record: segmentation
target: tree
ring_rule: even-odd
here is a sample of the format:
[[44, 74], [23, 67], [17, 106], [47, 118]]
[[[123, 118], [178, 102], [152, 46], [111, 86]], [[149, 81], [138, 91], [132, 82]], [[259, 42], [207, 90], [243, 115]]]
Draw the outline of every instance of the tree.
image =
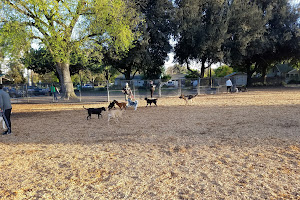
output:
[[177, 0], [176, 5], [178, 6], [176, 18], [176, 21], [178, 25], [178, 34], [177, 38], [178, 42], [175, 47], [175, 59], [180, 63], [186, 63], [189, 71], [194, 73], [196, 72], [189, 67], [189, 60], [201, 61], [201, 71], [197, 75], [204, 78], [205, 69], [210, 67], [214, 63], [221, 61], [223, 57], [222, 49], [222, 45], [227, 36], [228, 7], [228, 4], [226, 0], [214, 0], [210, 1], [202, 0]]
[[259, 70], [264, 78], [266, 77], [266, 73], [269, 68], [274, 64], [287, 60], [292, 62], [299, 57], [300, 53], [300, 27], [298, 22], [300, 15], [296, 7], [292, 7], [287, 0], [279, 0], [270, 2], [258, 1], [259, 5], [264, 9], [270, 4], [272, 5], [272, 16], [267, 24], [267, 30], [265, 36], [265, 40], [260, 42], [265, 45], [261, 45], [261, 48], [264, 47], [264, 53], [254, 56], [253, 61], [259, 65]]
[[299, 25], [297, 28], [297, 19], [299, 19], [299, 15], [289, 4], [287, 0], [281, 0], [271, 1], [267, 0], [251, 1], [247, 2], [241, 0], [239, 1], [235, 1], [231, 6], [231, 16], [229, 24], [228, 32], [230, 36], [226, 41], [224, 45], [227, 54], [225, 57], [225, 62], [230, 65], [241, 71], [247, 72], [248, 78], [247, 84], [251, 86], [251, 77], [254, 72], [260, 72], [265, 76], [268, 67], [281, 60], [293, 57], [299, 48], [299, 42], [297, 45], [297, 33], [299, 30]]
[[[55, 66], [56, 65], [50, 52], [46, 48], [42, 48], [36, 49], [31, 48], [21, 59], [21, 61], [24, 65], [27, 68], [34, 71], [36, 73], [40, 75], [43, 75], [47, 73], [54, 72], [54, 73], [59, 79], [59, 75]], [[81, 70], [85, 70], [87, 68], [86, 66], [87, 64], [82, 61], [83, 59], [77, 55], [73, 53], [71, 53], [70, 64], [70, 75], [73, 75], [77, 73]]]
[[7, 51], [9, 56], [14, 56], [15, 53], [21, 50], [28, 51], [30, 42], [37, 41], [44, 46], [51, 54], [53, 58], [65, 98], [75, 97], [73, 86], [70, 74], [70, 61], [72, 52], [80, 55], [87, 59], [90, 55], [91, 51], [100, 51], [105, 46], [113, 46], [117, 52], [122, 51], [126, 52], [132, 45], [132, 41], [140, 34], [136, 31], [133, 31], [139, 21], [139, 17], [131, 6], [128, 1], [118, 0], [111, 1], [109, 0], [95, 0], [91, 1], [83, 0], [74, 1], [70, 0], [63, 1], [57, 0], [42, 1], [32, 0], [22, 0], [18, 1], [10, 0], [3, 0], [0, 4], [3, 12], [0, 13], [1, 20], [0, 39], [0, 44], [6, 46], [0, 50]]
[[178, 64], [174, 64], [174, 65], [167, 68], [166, 71], [167, 74], [176, 74], [185, 73], [187, 72], [187, 68], [185, 66]]
[[218, 67], [218, 68], [214, 70], [216, 76], [219, 77], [223, 77], [229, 74], [233, 73], [233, 68], [230, 67], [226, 65], [222, 65], [224, 66]]
[[26, 80], [23, 75], [24, 73], [24, 66], [17, 62], [10, 62], [9, 65], [9, 70], [7, 74], [6, 73], [6, 78], [8, 78], [14, 82], [15, 84], [19, 84], [27, 82], [26, 81]]
[[135, 47], [130, 49], [127, 54], [126, 52], [120, 56], [116, 55], [114, 49], [108, 49], [105, 54], [105, 65], [110, 65], [124, 75], [126, 80], [132, 79], [136, 73], [143, 73], [145, 78], [153, 79], [158, 78], [161, 74], [163, 69], [162, 67], [166, 58], [168, 53], [172, 48], [169, 42], [169, 40], [174, 31], [174, 25], [172, 20], [174, 9], [171, 0], [146, 0], [142, 1], [138, 0], [134, 0], [136, 5], [136, 9], [140, 12], [144, 22], [139, 24], [138, 29], [142, 34], [135, 42]]

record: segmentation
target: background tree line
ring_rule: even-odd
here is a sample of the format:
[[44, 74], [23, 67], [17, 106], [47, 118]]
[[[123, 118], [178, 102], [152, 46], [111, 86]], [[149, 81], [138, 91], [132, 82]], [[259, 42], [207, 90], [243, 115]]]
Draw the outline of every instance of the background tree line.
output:
[[[71, 77], [87, 71], [91, 74], [102, 74], [99, 79], [109, 79], [119, 73], [123, 74], [126, 79], [132, 79], [136, 73], [143, 74], [146, 79], [152, 79], [161, 77], [165, 70], [163, 66], [169, 52], [174, 52], [176, 61], [180, 64], [185, 64], [191, 76], [204, 77], [205, 72], [212, 64], [221, 62], [231, 67], [235, 70], [248, 73], [248, 83], [251, 83], [251, 76], [255, 72], [266, 75], [267, 70], [275, 64], [284, 61], [298, 65], [300, 56], [300, 40], [299, 5], [291, 5], [288, 0], [175, 0], [138, 0], [122, 1], [97, 0], [89, 1], [82, 0], [76, 1], [65, 1], [51, 0], [46, 5], [43, 1], [27, 0], [16, 1], [10, 0], [5, 0], [0, 3], [1, 12], [0, 17], [0, 38], [1, 56], [9, 57], [12, 62], [20, 61], [28, 68], [40, 74], [51, 72], [56, 74], [66, 97], [75, 97]], [[192, 69], [190, 63], [195, 61], [200, 63], [199, 69]], [[39, 49], [31, 49], [32, 42], [39, 43]], [[172, 37], [176, 41], [173, 47], [169, 44]]]

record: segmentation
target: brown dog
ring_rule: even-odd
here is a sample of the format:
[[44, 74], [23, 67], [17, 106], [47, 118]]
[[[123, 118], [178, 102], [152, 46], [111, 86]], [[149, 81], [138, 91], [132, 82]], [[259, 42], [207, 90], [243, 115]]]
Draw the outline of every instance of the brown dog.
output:
[[122, 107], [123, 108], [126, 110], [127, 103], [125, 102], [119, 102], [115, 100], [113, 102], [119, 106], [122, 111]]

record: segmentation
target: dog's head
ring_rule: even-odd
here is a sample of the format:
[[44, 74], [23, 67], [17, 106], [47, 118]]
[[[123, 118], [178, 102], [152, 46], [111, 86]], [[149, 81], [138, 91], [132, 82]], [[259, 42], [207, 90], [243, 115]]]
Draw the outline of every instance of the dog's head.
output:
[[146, 102], [148, 99], [146, 96], [145, 98]]
[[182, 94], [178, 97], [180, 98], [184, 98], [184, 95]]
[[106, 111], [105, 107], [101, 107], [100, 109], [104, 111]]
[[113, 108], [115, 106], [115, 102], [114, 101], [110, 103], [108, 107], [109, 110]]

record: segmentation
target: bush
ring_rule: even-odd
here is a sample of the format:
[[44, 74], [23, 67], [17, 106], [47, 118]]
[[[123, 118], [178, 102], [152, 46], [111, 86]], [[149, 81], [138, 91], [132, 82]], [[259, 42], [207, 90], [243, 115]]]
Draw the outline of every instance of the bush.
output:
[[287, 83], [290, 84], [300, 84], [300, 81], [295, 80], [291, 80]]

